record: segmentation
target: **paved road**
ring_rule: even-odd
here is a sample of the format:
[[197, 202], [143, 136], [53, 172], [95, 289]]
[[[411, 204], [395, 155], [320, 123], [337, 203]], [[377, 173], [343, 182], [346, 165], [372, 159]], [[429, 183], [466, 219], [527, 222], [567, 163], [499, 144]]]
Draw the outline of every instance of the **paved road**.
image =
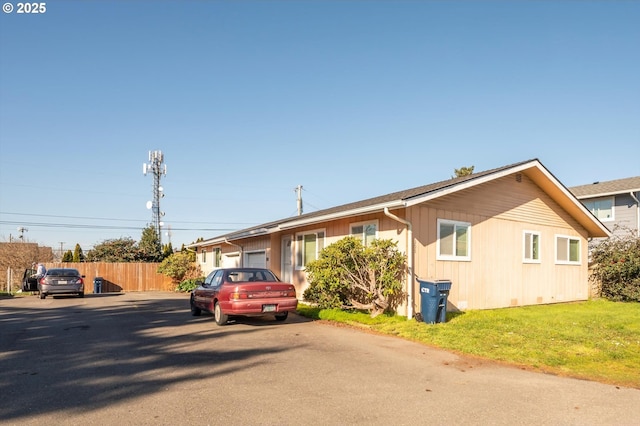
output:
[[0, 423], [22, 425], [298, 425], [302, 424], [347, 425], [491, 424], [496, 425], [530, 424], [619, 425], [640, 424], [640, 391], [524, 371], [459, 356], [395, 338], [375, 335], [310, 321], [294, 315], [283, 324], [261, 319], [244, 320], [219, 328], [210, 316], [190, 317], [187, 296], [164, 293], [131, 293], [80, 298], [32, 298], [0, 299]]

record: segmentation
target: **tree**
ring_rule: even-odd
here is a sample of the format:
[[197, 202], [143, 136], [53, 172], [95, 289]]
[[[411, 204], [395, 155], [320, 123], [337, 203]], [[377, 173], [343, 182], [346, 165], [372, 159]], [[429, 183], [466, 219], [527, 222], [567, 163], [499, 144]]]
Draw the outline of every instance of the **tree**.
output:
[[469, 167], [462, 167], [458, 169], [454, 169], [454, 170], [455, 175], [451, 178], [455, 178], [467, 176], [473, 174], [474, 169], [474, 165]]
[[135, 241], [129, 237], [125, 237], [123, 238], [106, 240], [95, 246], [93, 250], [89, 251], [87, 255], [87, 261], [92, 262], [135, 262], [140, 260], [139, 251]]
[[63, 255], [61, 261], [64, 262], [72, 262], [74, 261], [74, 257], [73, 253], [69, 250], [67, 250]]
[[142, 233], [141, 239], [138, 245], [139, 253], [141, 257], [140, 260], [150, 262], [158, 262], [162, 261], [163, 257], [161, 244], [155, 229], [152, 225], [150, 225], [144, 229]]
[[375, 240], [365, 248], [359, 239], [351, 236], [342, 239], [322, 250], [318, 259], [308, 264], [306, 268], [310, 285], [304, 294], [306, 300], [317, 303], [322, 308], [353, 308], [367, 310], [374, 317], [388, 310], [394, 310], [403, 298], [402, 285], [407, 258], [397, 250], [397, 243], [391, 240]]
[[631, 231], [626, 235], [616, 235], [598, 243], [591, 251], [591, 260], [594, 265], [591, 279], [596, 281], [600, 286], [601, 295], [608, 299], [616, 301], [631, 301], [640, 302], [640, 237], [635, 236]]
[[169, 242], [168, 244], [164, 245], [163, 250], [163, 259], [165, 259], [169, 256], [173, 254], [174, 250], [173, 252], [172, 244]]
[[82, 249], [79, 244], [76, 244], [73, 255], [73, 262], [80, 263], [78, 262], [83, 262], [85, 261], [85, 257], [83, 253]]

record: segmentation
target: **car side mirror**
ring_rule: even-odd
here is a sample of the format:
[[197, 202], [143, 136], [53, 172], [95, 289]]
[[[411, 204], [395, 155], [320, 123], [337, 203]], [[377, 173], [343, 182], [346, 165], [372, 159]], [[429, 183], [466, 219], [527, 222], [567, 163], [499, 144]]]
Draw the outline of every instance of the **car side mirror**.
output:
[[203, 286], [204, 282], [203, 284], [203, 281], [197, 280], [196, 282], [195, 280], [195, 285], [198, 286]]

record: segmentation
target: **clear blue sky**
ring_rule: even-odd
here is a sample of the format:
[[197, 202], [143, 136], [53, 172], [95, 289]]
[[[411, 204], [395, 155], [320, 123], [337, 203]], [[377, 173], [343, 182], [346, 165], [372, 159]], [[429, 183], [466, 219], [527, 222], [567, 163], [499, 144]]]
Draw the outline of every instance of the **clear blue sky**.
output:
[[474, 165], [477, 172], [537, 157], [567, 186], [640, 175], [640, 1], [286, 1], [48, 1], [44, 15], [0, 14], [0, 241], [8, 241], [24, 225], [26, 240], [71, 251], [78, 242], [85, 251], [107, 239], [130, 237], [137, 241], [152, 218], [145, 205], [152, 197], [153, 178], [141, 172], [150, 150], [163, 150], [167, 167], [161, 209], [174, 247], [234, 230], [296, 215], [296, 186], [302, 184], [305, 213], [446, 179], [455, 168]]

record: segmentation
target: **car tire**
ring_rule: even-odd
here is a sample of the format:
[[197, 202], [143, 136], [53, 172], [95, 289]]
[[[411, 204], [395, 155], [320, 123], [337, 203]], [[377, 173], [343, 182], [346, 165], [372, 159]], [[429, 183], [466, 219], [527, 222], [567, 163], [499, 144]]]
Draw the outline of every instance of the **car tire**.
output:
[[44, 299], [46, 298], [46, 294], [41, 292], [39, 296], [41, 298], [39, 299]]
[[194, 305], [194, 297], [192, 293], [190, 300], [190, 305], [191, 315], [194, 316], [200, 316], [202, 311], [201, 310], [201, 309]]
[[282, 312], [284, 313], [276, 314], [275, 316], [275, 320], [280, 322], [285, 321], [288, 317], [288, 312]]
[[227, 323], [228, 319], [228, 315], [227, 315], [223, 313], [219, 303], [217, 302], [216, 301], [214, 308], [214, 317], [216, 324], [220, 326], [228, 324]]
[[79, 294], [78, 292], [78, 296], [81, 298], [85, 297], [84, 296], [84, 292], [80, 292]]

